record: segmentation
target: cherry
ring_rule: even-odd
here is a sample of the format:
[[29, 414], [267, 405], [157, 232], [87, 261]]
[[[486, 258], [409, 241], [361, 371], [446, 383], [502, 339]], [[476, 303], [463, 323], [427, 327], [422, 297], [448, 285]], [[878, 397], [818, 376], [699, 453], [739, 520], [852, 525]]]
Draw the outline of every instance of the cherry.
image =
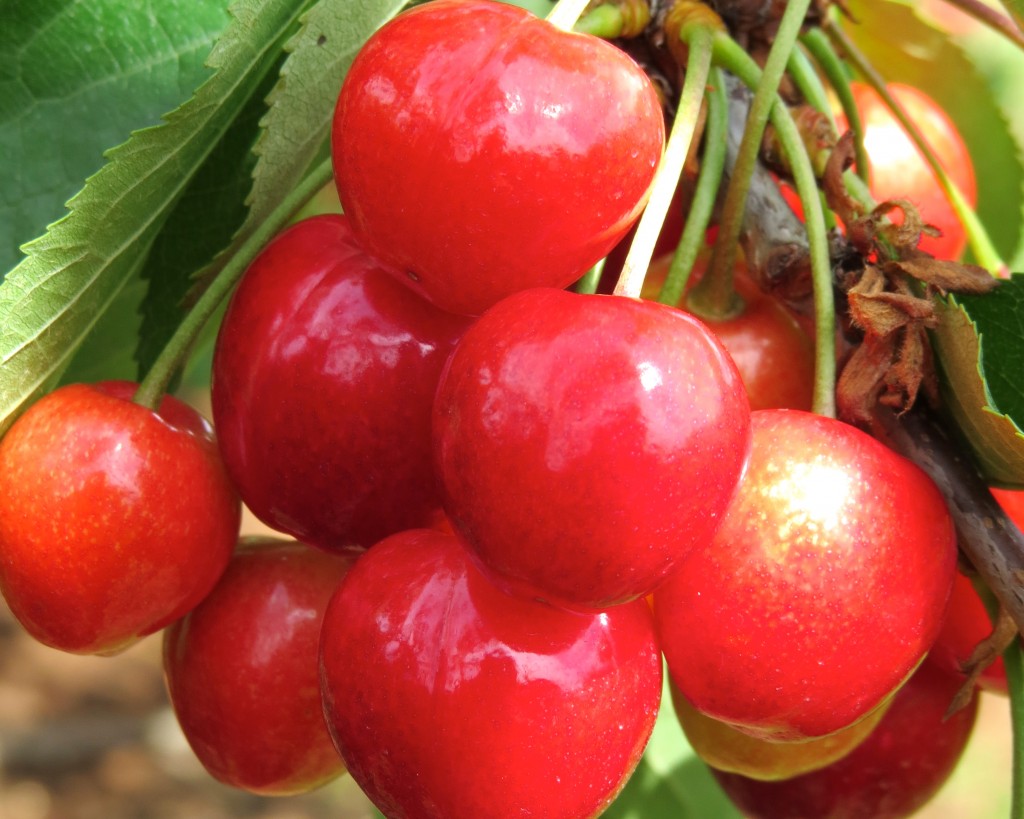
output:
[[955, 574], [957, 554], [954, 528], [941, 494], [924, 472], [868, 435], [842, 422], [795, 410], [762, 410], [752, 413], [753, 444], [750, 464], [715, 536], [707, 548], [695, 550], [653, 595], [656, 618], [671, 678], [697, 710], [763, 739], [794, 740], [824, 736], [851, 724], [882, 703], [920, 662], [939, 632]]
[[950, 776], [972, 732], [977, 710], [977, 698], [947, 719], [944, 715], [959, 687], [956, 679], [925, 662], [896, 695], [888, 711], [872, 734], [846, 757], [818, 771], [783, 781], [763, 782], [732, 773], [713, 772], [727, 794], [749, 819], [897, 819], [911, 815], [929, 800]]
[[997, 488], [992, 488], [992, 494], [1006, 513], [1018, 528], [1024, 530], [1024, 490], [1012, 490]]
[[648, 605], [641, 600], [601, 613], [576, 613], [504, 594], [479, 572], [455, 536], [426, 529], [396, 534], [371, 547], [353, 566], [328, 606], [321, 637], [321, 672], [325, 710], [332, 735], [351, 775], [386, 816], [455, 819], [518, 815], [565, 819], [597, 816], [613, 799], [637, 763], [652, 730], [661, 694], [661, 661]]
[[319, 551], [295, 542], [261, 539], [245, 539], [216, 587], [198, 607], [165, 630], [164, 667], [169, 697], [184, 734], [204, 767], [221, 782], [264, 795], [286, 795], [310, 790], [341, 774], [345, 769], [330, 738], [322, 712], [318, 665], [319, 634], [328, 600], [356, 557]]
[[[814, 349], [812, 340], [794, 317], [778, 299], [762, 292], [751, 279], [744, 262], [736, 267], [734, 282], [736, 291], [743, 302], [742, 310], [736, 316], [720, 317], [701, 315], [701, 319], [721, 342], [736, 365], [747, 392], [752, 409], [785, 408], [811, 410], [814, 378]], [[662, 256], [653, 263], [645, 281], [644, 296], [656, 299], [671, 263], [671, 256]], [[694, 284], [702, 278], [707, 259], [702, 256], [689, 279]], [[686, 310], [685, 297], [679, 306]]]
[[336, 178], [344, 210], [374, 253], [395, 265], [405, 282], [446, 310], [476, 315], [511, 292], [537, 286], [566, 287], [606, 254], [628, 230], [642, 209], [664, 144], [664, 119], [654, 86], [635, 62], [615, 46], [589, 35], [561, 31], [518, 7], [484, 0], [436, 0], [405, 12], [381, 28], [361, 49], [345, 79], [334, 116], [332, 146]]
[[483, 564], [506, 588], [572, 607], [602, 608], [648, 594], [690, 549], [705, 546], [731, 496], [747, 458], [749, 446], [749, 408], [742, 384], [727, 352], [700, 321], [676, 309], [651, 302], [606, 295], [585, 296], [551, 289], [537, 289], [508, 296], [471, 326], [454, 351], [438, 387], [434, 420], [437, 456], [449, 518]]
[[131, 401], [137, 385], [122, 381], [63, 386], [40, 399], [17, 420], [0, 443], [0, 587], [14, 615], [35, 638], [50, 646], [76, 653], [115, 653], [180, 617], [201, 601], [224, 571], [237, 539], [241, 507], [223, 466], [209, 424], [190, 407], [170, 396], [163, 397], [158, 413]]
[[467, 320], [441, 312], [398, 283], [357, 242], [344, 216], [328, 215], [303, 220], [275, 238], [247, 270], [224, 318], [215, 350], [212, 385], [213, 412], [225, 461], [246, 505], [267, 525], [322, 548], [342, 548], [352, 544], [368, 546], [383, 536], [411, 526], [426, 525], [441, 505], [431, 456], [431, 406], [441, 368]]
[[[992, 622], [977, 590], [969, 577], [958, 572], [949, 601], [949, 607], [939, 635], [928, 654], [928, 661], [950, 674], [955, 674], [962, 682], [965, 678], [966, 666], [978, 644], [992, 633]], [[994, 661], [981, 672], [978, 683], [989, 690], [1006, 694], [1006, 671], [1002, 657], [997, 656]]]
[[798, 742], [775, 742], [751, 736], [738, 729], [703, 714], [692, 706], [673, 684], [671, 694], [677, 718], [689, 743], [698, 757], [710, 766], [720, 771], [738, 773], [754, 779], [772, 781], [789, 778], [820, 769], [844, 757], [866, 739], [882, 718], [889, 704], [885, 703], [852, 725], [825, 736]]
[[[919, 248], [939, 258], [958, 259], [967, 245], [966, 233], [928, 164], [876, 91], [865, 83], [853, 82], [851, 88], [864, 127], [864, 143], [871, 165], [871, 193], [878, 202], [899, 198], [909, 199], [918, 209], [924, 221], [938, 228], [942, 236], [922, 235]], [[977, 187], [970, 154], [955, 125], [937, 103], [916, 87], [891, 82], [887, 88], [922, 133], [946, 172], [959, 188], [972, 207], [977, 203]], [[895, 222], [901, 220], [900, 214], [892, 213]]]

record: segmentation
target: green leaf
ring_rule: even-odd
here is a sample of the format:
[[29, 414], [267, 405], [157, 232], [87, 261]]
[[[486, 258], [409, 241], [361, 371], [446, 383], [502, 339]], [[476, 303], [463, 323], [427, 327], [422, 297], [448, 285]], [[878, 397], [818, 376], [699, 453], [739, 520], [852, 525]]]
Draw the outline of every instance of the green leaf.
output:
[[199, 274], [200, 284], [209, 281], [278, 204], [286, 193], [298, 183], [312, 165], [328, 156], [327, 140], [334, 109], [343, 80], [356, 54], [368, 37], [402, 8], [405, 0], [321, 0], [303, 17], [301, 29], [284, 47], [290, 53], [281, 70], [280, 79], [268, 97], [269, 109], [261, 124], [263, 129], [255, 148], [257, 160], [248, 199], [249, 213], [227, 249]]
[[[851, 23], [844, 27], [885, 79], [913, 85], [931, 96], [952, 118], [966, 143], [973, 161], [978, 185], [978, 214], [1002, 256], [1009, 259], [1019, 244], [1024, 207], [1024, 166], [1021, 161], [1021, 147], [1009, 125], [1007, 114], [986, 80], [957, 43], [922, 19], [913, 9], [914, 3], [894, 0], [852, 0], [849, 4]], [[1019, 82], [1015, 85], [1014, 100], [1019, 102]]]
[[0, 156], [5, 158], [0, 164], [0, 278], [23, 258], [18, 245], [43, 233], [47, 225], [63, 216], [65, 204], [104, 163], [103, 151], [125, 140], [130, 132], [158, 123], [162, 114], [177, 107], [212, 72], [203, 63], [216, 38], [229, 25], [224, 0], [141, 0], [131, 3], [102, 0], [0, 0]]
[[227, 245], [246, 217], [245, 199], [251, 187], [251, 175], [256, 161], [252, 150], [259, 133], [259, 123], [266, 110], [266, 95], [277, 81], [277, 70], [271, 70], [223, 137], [196, 173], [158, 235], [141, 274], [148, 283], [148, 289], [141, 305], [142, 321], [134, 337], [125, 336], [125, 343], [132, 346], [138, 338], [136, 378], [147, 372], [183, 319], [191, 303], [185, 298], [194, 284], [193, 275]]
[[278, 55], [281, 41], [289, 34], [301, 11], [292, 0], [239, 0], [231, 7], [232, 22], [207, 60], [215, 72], [184, 105], [167, 115], [163, 124], [134, 133], [127, 142], [108, 153], [108, 162], [70, 202], [70, 213], [24, 249], [29, 256], [10, 273], [0, 287], [0, 431], [6, 428], [26, 405], [53, 385], [77, 348], [141, 264], [158, 233], [193, 175], [224, 135]]
[[934, 345], [941, 365], [945, 404], [976, 455], [984, 475], [992, 483], [1009, 487], [1024, 488], [1024, 389], [1020, 379], [1024, 369], [1024, 274], [1016, 274], [991, 293], [983, 296], [957, 296], [939, 302], [940, 324], [933, 332]]

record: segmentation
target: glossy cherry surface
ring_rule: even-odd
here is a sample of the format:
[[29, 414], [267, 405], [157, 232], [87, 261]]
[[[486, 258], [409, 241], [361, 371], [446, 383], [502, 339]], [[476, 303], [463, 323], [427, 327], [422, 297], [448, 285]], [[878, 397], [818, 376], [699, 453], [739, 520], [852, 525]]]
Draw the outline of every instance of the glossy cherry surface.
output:
[[[785, 408], [811, 410], [814, 376], [814, 347], [812, 339], [794, 317], [779, 300], [760, 291], [750, 277], [745, 262], [737, 265], [734, 282], [737, 295], [744, 301], [742, 310], [738, 315], [722, 318], [704, 315], [700, 317], [725, 347], [736, 366], [746, 389], [752, 409]], [[653, 263], [645, 281], [643, 297], [656, 300], [671, 263], [671, 256], [663, 256]], [[707, 259], [699, 259], [690, 281], [696, 283], [704, 273]], [[679, 307], [687, 310], [685, 296]]]
[[167, 629], [164, 636], [164, 668], [169, 697], [184, 734], [204, 767], [221, 782], [264, 795], [286, 795], [310, 790], [341, 774], [345, 769], [334, 747], [323, 716], [319, 684], [318, 653], [320, 631], [326, 604], [356, 557], [320, 551], [296, 542], [265, 540], [243, 541], [217, 586], [199, 606]]
[[912, 815], [932, 797], [950, 776], [972, 732], [977, 712], [977, 697], [966, 707], [945, 720], [945, 713], [958, 689], [958, 681], [925, 662], [896, 695], [888, 711], [872, 734], [847, 756], [826, 768], [784, 781], [770, 782], [758, 781], [735, 774], [713, 772], [720, 785], [749, 819], [901, 819]]
[[382, 28], [362, 47], [345, 79], [334, 117], [331, 149], [342, 206], [374, 253], [396, 265], [405, 282], [447, 310], [476, 315], [511, 292], [537, 286], [566, 287], [606, 254], [627, 231], [643, 207], [664, 143], [663, 112], [653, 85], [635, 62], [615, 46], [589, 35], [564, 32], [518, 7], [484, 0], [436, 0], [407, 11]]
[[656, 618], [671, 678], [699, 711], [766, 739], [796, 739], [824, 736], [850, 724], [878, 706], [915, 668], [939, 633], [956, 572], [955, 530], [940, 492], [920, 469], [859, 430], [835, 420], [793, 410], [763, 410], [752, 412], [753, 444], [750, 464], [712, 542], [691, 554], [653, 595]]
[[512, 295], [479, 319], [467, 332], [453, 354], [437, 391], [434, 429], [448, 517], [485, 566], [509, 588], [564, 605], [600, 608], [648, 594], [690, 549], [705, 546], [735, 488], [749, 451], [749, 408], [741, 380], [723, 347], [698, 320], [676, 309], [651, 302], [604, 295], [585, 296], [544, 288]]
[[67, 385], [43, 397], [18, 419], [0, 443], [0, 588], [14, 614], [32, 635], [45, 644], [75, 653], [115, 653], [185, 614], [208, 593], [226, 567], [237, 538], [241, 507], [221, 460], [208, 423], [196, 411], [173, 397], [164, 397], [158, 414], [131, 401], [137, 385], [124, 382]]
[[212, 392], [214, 418], [226, 464], [246, 504], [266, 524], [324, 549], [369, 544], [397, 530], [426, 524], [440, 504], [431, 451], [431, 408], [439, 372], [467, 320], [441, 312], [400, 284], [359, 247], [344, 216], [328, 215], [302, 221], [278, 236], [247, 270], [223, 321], [214, 356]]
[[574, 613], [504, 594], [480, 574], [455, 536], [420, 529], [398, 534], [377, 544], [355, 563], [328, 607], [322, 632], [321, 667], [325, 708], [332, 734], [352, 776], [389, 819], [478, 819], [485, 816], [541, 816], [553, 819], [595, 817], [608, 805], [638, 761], [653, 728], [661, 693], [661, 662], [648, 606], [642, 600], [596, 614]]

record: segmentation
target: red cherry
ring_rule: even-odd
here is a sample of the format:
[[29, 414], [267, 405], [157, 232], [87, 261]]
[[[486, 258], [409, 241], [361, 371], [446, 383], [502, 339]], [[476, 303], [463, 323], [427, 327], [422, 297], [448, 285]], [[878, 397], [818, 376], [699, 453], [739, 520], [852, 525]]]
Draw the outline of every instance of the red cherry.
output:
[[43, 397], [18, 419], [0, 443], [0, 588], [14, 614], [31, 634], [46, 645], [76, 653], [114, 653], [179, 618], [201, 601], [222, 574], [237, 540], [241, 507], [224, 469], [209, 425], [194, 410], [171, 396], [164, 397], [158, 413], [132, 402], [137, 385], [124, 382], [64, 386]]
[[764, 739], [791, 740], [824, 736], [852, 723], [882, 703], [919, 663], [938, 635], [952, 586], [957, 559], [954, 528], [942, 496], [923, 471], [866, 434], [836, 420], [792, 410], [763, 410], [752, 413], [753, 439], [751, 461], [719, 529], [707, 548], [695, 550], [654, 594], [655, 615], [673, 682], [699, 711]]
[[430, 413], [439, 372], [467, 320], [441, 312], [402, 286], [359, 247], [344, 216], [328, 215], [301, 221], [274, 239], [246, 272], [224, 318], [214, 356], [212, 388], [213, 412], [225, 461], [247, 505], [266, 524], [322, 548], [340, 548], [355, 544], [368, 546], [383, 536], [411, 526], [425, 525], [441, 505], [431, 455]]
[[[721, 342], [736, 365], [747, 392], [752, 409], [786, 408], [810, 410], [812, 405], [814, 374], [814, 347], [811, 339], [794, 317], [779, 300], [762, 292], [750, 278], [744, 262], [736, 267], [734, 282], [736, 291], [745, 303], [739, 315], [727, 318], [701, 317], [703, 321]], [[656, 298], [671, 265], [671, 256], [663, 256], [652, 264], [644, 285], [644, 297]], [[707, 259], [701, 257], [689, 281], [695, 284], [703, 275]]]
[[385, 815], [395, 818], [478, 819], [485, 816], [541, 816], [551, 819], [595, 817], [610, 803], [636, 765], [653, 728], [661, 693], [661, 662], [648, 606], [642, 600], [602, 613], [576, 613], [504, 594], [481, 575], [455, 537], [426, 529], [397, 534], [377, 544], [358, 560], [329, 604], [322, 630], [321, 667], [325, 709], [331, 732], [352, 776]]
[[735, 774], [712, 771], [727, 794], [749, 819], [898, 819], [912, 815], [934, 795], [951, 774], [972, 732], [977, 710], [977, 698], [947, 719], [944, 715], [958, 689], [957, 680], [925, 662], [897, 694], [876, 730], [846, 757], [825, 768], [791, 779], [773, 782], [758, 781]]
[[221, 782], [264, 795], [286, 795], [311, 790], [345, 771], [329, 735], [322, 711], [318, 666], [319, 634], [326, 604], [356, 557], [318, 551], [292, 541], [244, 540], [217, 586], [197, 608], [166, 630], [164, 641], [164, 668], [169, 696], [184, 734], [204, 767]]
[[[924, 221], [938, 228], [942, 233], [941, 237], [922, 236], [919, 248], [939, 258], [958, 259], [967, 245], [966, 233], [941, 188], [936, 177], [914, 144], [874, 89], [856, 81], [851, 87], [864, 130], [864, 143], [871, 165], [871, 193], [878, 202], [898, 198], [909, 199], [918, 209]], [[937, 103], [918, 88], [891, 82], [887, 88], [922, 133], [948, 175], [960, 189], [971, 207], [977, 202], [977, 187], [970, 154], [955, 125]], [[899, 213], [892, 213], [895, 222], [901, 220]], [[845, 129], [845, 122], [840, 120], [840, 130]]]
[[565, 287], [608, 253], [641, 212], [664, 144], [664, 118], [654, 86], [635, 62], [615, 46], [589, 35], [565, 32], [515, 6], [481, 0], [437, 0], [405, 12], [380, 29], [361, 49], [346, 77], [334, 115], [332, 153], [342, 206], [374, 253], [394, 264], [408, 284], [446, 310], [476, 315], [511, 292], [538, 286]]
[[[958, 572], [953, 588], [947, 613], [941, 630], [928, 655], [928, 660], [944, 671], [957, 676], [962, 682], [965, 678], [964, 669], [978, 643], [992, 635], [993, 625], [983, 602], [970, 578]], [[981, 672], [978, 682], [986, 689], [1007, 694], [1006, 672], [1002, 657], [998, 657]]]
[[434, 425], [438, 460], [449, 518], [483, 563], [509, 588], [571, 607], [602, 608], [648, 594], [691, 548], [704, 545], [716, 527], [746, 461], [749, 445], [749, 408], [739, 375], [724, 349], [698, 320], [676, 309], [651, 302], [604, 295], [584, 296], [548, 288], [514, 294], [491, 309], [468, 330], [450, 359], [437, 391]]
[[1018, 528], [1024, 530], [1024, 490], [1011, 490], [996, 488], [991, 489], [993, 495], [999, 504]]

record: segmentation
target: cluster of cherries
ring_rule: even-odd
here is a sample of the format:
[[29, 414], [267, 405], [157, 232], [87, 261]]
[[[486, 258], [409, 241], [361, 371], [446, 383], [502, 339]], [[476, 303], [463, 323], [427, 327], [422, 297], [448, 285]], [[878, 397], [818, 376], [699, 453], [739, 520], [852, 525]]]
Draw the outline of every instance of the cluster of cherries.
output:
[[[933, 792], [949, 772], [970, 732], [974, 706], [941, 720], [963, 676], [959, 665], [992, 627], [968, 579], [958, 576], [955, 533], [942, 496], [921, 470], [853, 426], [808, 412], [810, 342], [781, 306], [748, 292], [748, 313], [766, 314], [789, 346], [778, 356], [797, 388], [783, 399], [753, 386], [766, 359], [676, 307], [612, 295], [582, 295], [565, 289], [623, 238], [642, 208], [664, 145], [663, 109], [647, 76], [622, 51], [599, 39], [565, 33], [515, 7], [480, 1], [436, 0], [401, 14], [369, 40], [353, 64], [338, 101], [332, 147], [343, 212], [300, 221], [272, 240], [246, 273], [223, 320], [212, 369], [215, 429], [171, 396], [154, 411], [132, 402], [135, 384], [64, 386], [34, 404], [0, 442], [0, 586], [14, 614], [40, 641], [71, 652], [111, 654], [164, 627], [166, 677], [172, 703], [196, 755], [219, 780], [266, 795], [306, 791], [347, 770], [387, 817], [597, 816], [613, 801], [641, 757], [658, 713], [665, 660], [679, 717], [692, 743], [742, 808], [755, 816], [905, 815]], [[240, 497], [260, 519], [297, 540], [238, 540]], [[838, 799], [869, 806], [864, 813], [831, 813]]]

